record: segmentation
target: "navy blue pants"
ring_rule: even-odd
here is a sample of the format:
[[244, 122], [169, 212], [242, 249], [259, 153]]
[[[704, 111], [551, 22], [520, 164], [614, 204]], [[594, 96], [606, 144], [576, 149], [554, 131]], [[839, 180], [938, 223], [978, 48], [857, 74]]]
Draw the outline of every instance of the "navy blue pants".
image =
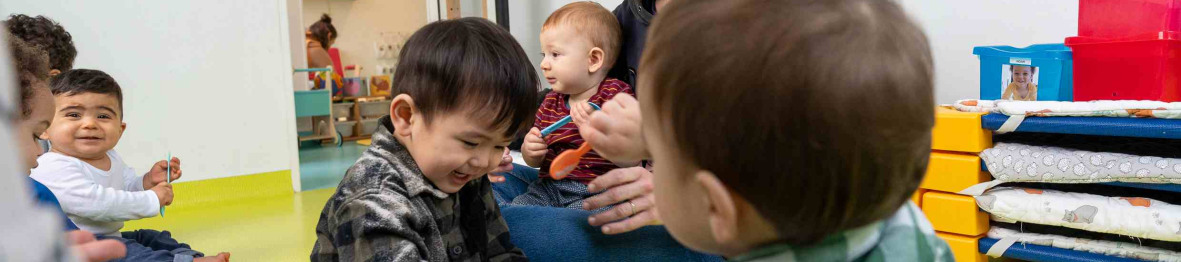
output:
[[592, 213], [584, 210], [556, 207], [510, 205], [506, 204], [518, 196], [526, 193], [532, 183], [539, 180], [537, 169], [514, 164], [514, 171], [500, 174], [505, 177], [505, 182], [492, 184], [497, 202], [501, 205], [501, 212], [509, 227], [512, 243], [523, 250], [530, 259], [536, 261], [724, 261], [720, 257], [696, 252], [686, 248], [674, 240], [663, 226], [647, 226], [624, 234], [610, 235], [602, 234], [599, 227], [591, 226], [587, 220]]
[[127, 250], [127, 254], [124, 258], [114, 261], [166, 261], [191, 262], [195, 258], [204, 256], [202, 253], [191, 249], [189, 245], [177, 242], [168, 231], [159, 231], [147, 229], [122, 232], [122, 237], [115, 237], [96, 235], [99, 240], [112, 239], [122, 241], [126, 246]]

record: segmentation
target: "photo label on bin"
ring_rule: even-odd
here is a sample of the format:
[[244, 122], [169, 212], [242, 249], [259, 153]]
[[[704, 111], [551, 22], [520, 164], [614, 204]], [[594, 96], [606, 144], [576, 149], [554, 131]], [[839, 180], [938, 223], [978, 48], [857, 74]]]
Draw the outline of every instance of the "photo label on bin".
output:
[[1027, 58], [1018, 58], [1014, 57], [1009, 59], [1011, 64], [1026, 65], [1031, 65], [1031, 59]]

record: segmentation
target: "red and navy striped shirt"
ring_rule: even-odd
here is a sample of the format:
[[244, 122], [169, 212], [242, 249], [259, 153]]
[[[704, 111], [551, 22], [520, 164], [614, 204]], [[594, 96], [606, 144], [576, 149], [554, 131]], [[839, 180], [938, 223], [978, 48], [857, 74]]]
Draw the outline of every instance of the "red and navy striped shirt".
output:
[[[566, 150], [576, 150], [584, 141], [574, 123], [570, 122], [556, 130], [544, 138], [548, 151], [540, 167], [540, 176], [544, 179], [549, 179], [549, 168], [555, 157]], [[544, 129], [569, 114], [568, 100], [569, 95], [551, 92], [546, 95], [537, 113], [537, 120], [533, 125], [539, 129]], [[610, 161], [605, 159], [593, 150], [583, 156], [575, 169], [566, 178], [584, 183], [588, 183], [596, 177], [618, 167]], [[634, 96], [634, 92], [627, 83], [613, 78], [608, 78], [601, 83], [596, 94], [591, 97], [589, 101], [601, 106], [617, 94], [624, 93]]]

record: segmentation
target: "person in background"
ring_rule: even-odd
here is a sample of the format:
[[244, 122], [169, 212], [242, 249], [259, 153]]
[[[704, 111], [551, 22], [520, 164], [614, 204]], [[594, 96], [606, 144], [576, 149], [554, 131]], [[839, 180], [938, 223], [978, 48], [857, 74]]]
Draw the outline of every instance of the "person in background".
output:
[[619, 57], [609, 73], [609, 77], [622, 80], [634, 88], [636, 84], [636, 74], [642, 52], [644, 48], [648, 28], [658, 9], [668, 4], [672, 0], [626, 0], [615, 8], [613, 12], [621, 27], [622, 44]]
[[331, 66], [332, 62], [330, 57], [328, 51], [334, 43], [338, 35], [336, 30], [332, 23], [331, 17], [327, 14], [323, 14], [320, 19], [309, 27], [305, 34], [305, 40], [307, 51], [307, 58], [308, 68], [321, 68]]
[[23, 14], [14, 14], [4, 21], [10, 33], [35, 47], [45, 51], [49, 60], [49, 76], [55, 76], [65, 71], [72, 69], [77, 52], [72, 40], [72, 36], [59, 24], [50, 18], [42, 16], [31, 17]]

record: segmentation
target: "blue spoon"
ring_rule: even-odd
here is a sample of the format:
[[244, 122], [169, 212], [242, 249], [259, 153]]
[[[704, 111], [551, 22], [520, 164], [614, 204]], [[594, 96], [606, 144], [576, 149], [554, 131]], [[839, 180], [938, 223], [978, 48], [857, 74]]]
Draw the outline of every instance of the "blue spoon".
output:
[[[170, 162], [172, 157], [170, 152], [168, 152], [168, 156], [166, 159], [166, 180], [168, 184], [170, 184], [171, 178], [171, 169]], [[160, 210], [160, 215], [163, 219], [165, 212], [165, 207], [161, 205]]]
[[[545, 137], [555, 131], [562, 126], [566, 125], [572, 120], [572, 116], [568, 115], [558, 120], [553, 124], [545, 128], [540, 131], [541, 137]], [[592, 102], [587, 102], [596, 110], [600, 110], [600, 107], [596, 104]]]

